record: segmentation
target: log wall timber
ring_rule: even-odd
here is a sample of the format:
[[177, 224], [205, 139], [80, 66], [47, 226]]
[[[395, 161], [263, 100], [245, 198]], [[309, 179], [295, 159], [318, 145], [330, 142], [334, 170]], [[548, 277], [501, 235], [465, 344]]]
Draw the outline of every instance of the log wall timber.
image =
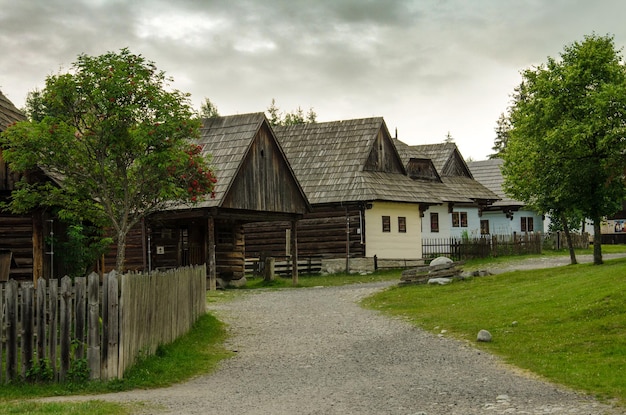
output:
[[[299, 220], [297, 226], [297, 242], [298, 256], [302, 258], [309, 256], [322, 256], [328, 258], [342, 258], [346, 256], [347, 221], [349, 221], [349, 257], [363, 257], [365, 253], [364, 238], [361, 227], [364, 224], [359, 206], [355, 204], [346, 208], [345, 206], [334, 206], [314, 207], [312, 212], [304, 215], [303, 219]], [[257, 222], [244, 225], [245, 239], [245, 255], [249, 258], [267, 255], [281, 257], [286, 255], [290, 240], [287, 230], [291, 228], [291, 222], [283, 221], [281, 222]]]
[[0, 247], [11, 250], [13, 259], [10, 272], [10, 277], [17, 280], [32, 279], [33, 265], [33, 220], [31, 216], [0, 215]]
[[[148, 268], [145, 260], [144, 250], [145, 246], [144, 235], [141, 224], [140, 224], [131, 229], [127, 236], [127, 242], [125, 256], [125, 271], [142, 271]], [[114, 243], [105, 255], [104, 260], [104, 272], [108, 272], [115, 269], [115, 259], [117, 251], [117, 247]]]

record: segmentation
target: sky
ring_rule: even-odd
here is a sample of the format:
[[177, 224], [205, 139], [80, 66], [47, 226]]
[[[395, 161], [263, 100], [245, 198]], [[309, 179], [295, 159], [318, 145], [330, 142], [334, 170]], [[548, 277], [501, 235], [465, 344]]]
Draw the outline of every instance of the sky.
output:
[[509, 108], [514, 90], [521, 81], [520, 72], [546, 62], [548, 57], [558, 58], [564, 47], [592, 34], [613, 36], [617, 49], [626, 46], [626, 2], [620, 0], [213, 0], [0, 0], [0, 90], [20, 109], [29, 91], [43, 88], [47, 76], [68, 72], [79, 54], [96, 55], [127, 48], [151, 61], [174, 80], [171, 87], [190, 94], [192, 103], [197, 110], [207, 97], [223, 115], [266, 111], [273, 99], [282, 112], [313, 109], [319, 122], [382, 116], [391, 134], [411, 145], [443, 142], [449, 133], [464, 157], [480, 161], [492, 153], [497, 118]]

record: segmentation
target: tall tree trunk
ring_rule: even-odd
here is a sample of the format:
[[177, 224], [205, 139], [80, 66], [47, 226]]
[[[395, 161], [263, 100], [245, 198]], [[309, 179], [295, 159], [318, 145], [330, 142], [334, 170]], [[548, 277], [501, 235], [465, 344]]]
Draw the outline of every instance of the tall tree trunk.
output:
[[593, 261], [594, 265], [599, 265], [603, 264], [602, 254], [601, 247], [601, 220], [598, 218], [594, 218], [594, 227], [593, 250]]
[[124, 270], [125, 257], [126, 241], [126, 232], [119, 230], [117, 238], [117, 243], [116, 266], [116, 271], [121, 274]]
[[577, 264], [576, 256], [574, 248], [572, 241], [571, 235], [567, 219], [564, 214], [563, 216], [562, 214], [561, 219], [562, 223], [570, 255], [570, 262], [573, 266], [573, 264]]

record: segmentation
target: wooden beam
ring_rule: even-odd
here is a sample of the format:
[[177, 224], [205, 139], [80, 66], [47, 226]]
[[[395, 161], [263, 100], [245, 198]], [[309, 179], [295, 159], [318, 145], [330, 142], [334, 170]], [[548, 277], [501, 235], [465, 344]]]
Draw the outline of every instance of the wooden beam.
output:
[[[33, 282], [36, 287], [37, 280], [43, 276], [45, 248], [44, 243], [45, 239], [43, 233], [43, 226], [44, 222], [41, 212], [34, 212], [32, 216], [32, 264]], [[55, 272], [51, 268], [50, 273]]]

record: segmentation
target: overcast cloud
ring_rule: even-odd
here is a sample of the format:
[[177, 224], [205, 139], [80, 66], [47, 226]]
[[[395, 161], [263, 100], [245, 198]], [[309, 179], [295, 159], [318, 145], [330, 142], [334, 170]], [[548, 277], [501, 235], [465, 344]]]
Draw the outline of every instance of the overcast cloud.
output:
[[546, 61], [547, 56], [558, 57], [564, 46], [593, 33], [614, 35], [618, 48], [626, 44], [626, 3], [622, 0], [353, 0], [167, 0], [0, 0], [0, 90], [20, 108], [29, 90], [43, 87], [46, 75], [68, 70], [79, 53], [97, 55], [126, 47], [152, 61], [174, 79], [174, 88], [191, 93], [196, 108], [207, 97], [217, 106], [221, 115], [265, 111], [273, 98], [282, 111], [313, 108], [320, 121], [383, 116], [391, 133], [410, 144], [441, 143], [449, 131], [465, 157], [482, 160], [491, 152], [497, 118], [509, 106], [511, 93], [520, 80], [519, 71]]

